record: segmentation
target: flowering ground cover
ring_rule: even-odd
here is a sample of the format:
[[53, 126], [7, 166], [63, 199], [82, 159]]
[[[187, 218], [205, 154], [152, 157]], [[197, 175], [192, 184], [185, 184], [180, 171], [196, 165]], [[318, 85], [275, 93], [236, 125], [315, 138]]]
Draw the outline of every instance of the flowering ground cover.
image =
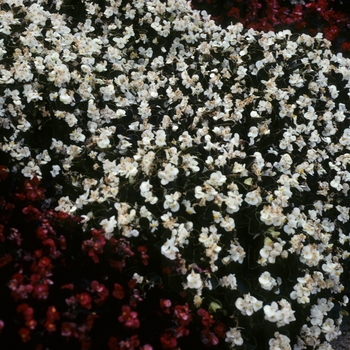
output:
[[241, 22], [222, 29], [204, 12], [195, 11], [185, 1], [37, 1], [3, 0], [0, 10], [1, 165], [0, 170], [0, 277], [1, 281], [0, 340], [2, 348], [35, 349], [182, 349], [211, 347], [221, 349], [331, 349], [330, 342], [337, 337], [347, 307], [349, 287], [349, 182], [350, 178], [349, 59], [330, 50], [332, 43], [319, 34], [313, 37], [286, 30], [266, 33], [244, 28]]

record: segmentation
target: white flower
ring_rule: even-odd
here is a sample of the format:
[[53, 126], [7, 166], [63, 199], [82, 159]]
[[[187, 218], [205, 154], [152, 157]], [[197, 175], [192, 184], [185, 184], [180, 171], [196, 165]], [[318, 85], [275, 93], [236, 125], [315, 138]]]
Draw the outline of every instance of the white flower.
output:
[[299, 259], [300, 261], [310, 267], [317, 266], [319, 262], [323, 257], [323, 256], [319, 251], [318, 246], [315, 244], [310, 244], [308, 245], [303, 247]]
[[179, 250], [175, 245], [175, 237], [171, 237], [170, 239], [166, 239], [168, 240], [162, 245], [161, 249], [161, 253], [166, 257], [171, 260], [175, 260], [179, 251]]
[[263, 289], [271, 291], [275, 286], [277, 286], [277, 282], [271, 275], [268, 271], [266, 271], [260, 275], [259, 279], [258, 279], [260, 284]]
[[50, 172], [52, 176], [52, 177], [56, 177], [59, 173], [61, 169], [60, 170], [60, 166], [56, 165], [53, 165], [52, 167], [52, 171], [50, 171]]
[[263, 309], [264, 311], [266, 321], [267, 320], [271, 322], [276, 322], [280, 319], [282, 318], [281, 311], [279, 310], [277, 302], [272, 302], [272, 304], [270, 305], [265, 305]]
[[321, 328], [322, 332], [326, 334], [326, 336], [325, 336], [327, 341], [331, 341], [337, 337], [341, 334], [341, 332], [338, 327], [334, 324], [334, 320], [329, 318], [327, 318], [323, 324]]
[[203, 282], [201, 278], [201, 275], [196, 273], [192, 270], [192, 271], [187, 277], [187, 287], [193, 289], [199, 289], [203, 288]]
[[72, 92], [67, 92], [67, 89], [63, 88], [62, 87], [59, 91], [59, 98], [61, 102], [67, 105], [68, 104], [72, 104], [73, 100], [74, 100]]
[[244, 340], [243, 340], [240, 329], [236, 327], [234, 328], [230, 328], [230, 330], [226, 332], [226, 336], [225, 341], [230, 344], [230, 345], [233, 349], [236, 345], [239, 346], [243, 345]]
[[113, 215], [109, 220], [107, 219], [103, 219], [100, 223], [100, 224], [104, 230], [106, 235], [109, 237], [111, 237], [113, 232], [117, 225], [117, 221], [115, 220], [115, 216]]
[[263, 210], [260, 213], [260, 219], [268, 226], [270, 226], [281, 227], [284, 222], [286, 217], [283, 213], [281, 207], [273, 206], [268, 205], [270, 206], [264, 206]]
[[158, 177], [161, 179], [161, 183], [162, 185], [166, 185], [170, 182], [174, 181], [177, 177], [177, 175], [179, 172], [179, 170], [172, 164], [168, 163], [165, 167], [163, 171], [159, 171], [158, 173]]
[[227, 177], [220, 172], [222, 171], [218, 171], [214, 173], [213, 172], [210, 176], [210, 179], [207, 180], [207, 183], [214, 187], [219, 187], [223, 185], [226, 181]]
[[[286, 299], [282, 299], [282, 300], [277, 303], [278, 302], [272, 302], [271, 305], [265, 305], [263, 309], [265, 315], [265, 319], [271, 322], [276, 322], [278, 328], [279, 327], [280, 327], [290, 323], [291, 322], [296, 320], [295, 316], [294, 315], [295, 311], [292, 310], [290, 305], [288, 301]], [[281, 309], [279, 307], [280, 305]]]
[[174, 194], [166, 195], [165, 196], [165, 200], [163, 204], [164, 209], [169, 209], [173, 212], [177, 212], [180, 208], [180, 204], [178, 202], [179, 197], [180, 199], [181, 193], [179, 192], [175, 192]]
[[153, 187], [149, 182], [149, 180], [142, 182], [140, 186], [141, 196], [142, 196], [147, 199], [144, 201], [148, 202], [153, 205], [157, 203], [158, 199], [157, 197], [153, 196], [151, 190]]
[[128, 238], [134, 237], [138, 237], [139, 233], [140, 232], [136, 229], [134, 229], [130, 226], [124, 226], [123, 229], [123, 233], [122, 231], [123, 236], [127, 237]]
[[103, 100], [105, 101], [109, 101], [114, 99], [115, 95], [115, 90], [113, 85], [111, 84], [108, 85], [100, 88], [100, 91], [103, 96]]
[[155, 142], [158, 147], [161, 147], [166, 145], [166, 134], [164, 130], [158, 130], [156, 133], [156, 138]]
[[290, 350], [292, 349], [290, 345], [290, 339], [286, 336], [277, 332], [274, 333], [275, 338], [270, 339], [269, 342], [269, 350]]
[[72, 141], [79, 142], [84, 142], [86, 138], [84, 134], [82, 132], [84, 131], [80, 128], [76, 128], [78, 129], [74, 129], [70, 134], [70, 138]]
[[289, 79], [289, 82], [292, 86], [301, 87], [304, 85], [304, 80], [302, 76], [298, 73], [295, 73], [291, 75]]
[[136, 281], [136, 283], [141, 284], [143, 282], [144, 278], [145, 277], [138, 275], [140, 274], [134, 273], [134, 276], [133, 274], [132, 279]]
[[221, 286], [229, 288], [232, 290], [238, 289], [237, 288], [237, 280], [234, 274], [230, 274], [226, 276], [222, 276], [224, 277], [220, 278], [219, 283]]
[[260, 188], [257, 188], [256, 190], [249, 192], [247, 192], [247, 193], [244, 200], [250, 205], [254, 206], [258, 206], [262, 201], [262, 198], [260, 194]]
[[263, 302], [250, 295], [250, 293], [243, 295], [244, 299], [240, 297], [236, 300], [235, 305], [237, 309], [241, 311], [242, 315], [250, 316], [255, 312], [261, 309], [263, 305]]
[[228, 264], [231, 261], [239, 262], [241, 265], [246, 255], [246, 253], [242, 247], [238, 244], [236, 244], [233, 242], [231, 242], [230, 246], [230, 250], [228, 250], [229, 255], [222, 260], [224, 264]]

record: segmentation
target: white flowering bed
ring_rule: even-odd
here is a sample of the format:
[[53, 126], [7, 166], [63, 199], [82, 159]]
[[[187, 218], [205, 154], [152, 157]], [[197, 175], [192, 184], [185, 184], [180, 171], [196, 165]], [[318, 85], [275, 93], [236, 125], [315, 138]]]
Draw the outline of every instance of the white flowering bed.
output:
[[338, 336], [344, 307], [347, 303], [345, 282], [348, 276], [349, 239], [350, 121], [349, 117], [350, 61], [329, 51], [330, 44], [319, 36], [294, 35], [287, 31], [267, 34], [244, 30], [240, 23], [222, 30], [206, 14], [193, 11], [183, 0], [153, 1], [105, 1], [105, 5], [84, 1], [85, 8], [48, 1], [2, 0], [0, 16], [0, 119], [1, 125], [0, 148], [14, 171], [28, 178], [38, 176], [48, 187], [48, 196], [57, 210], [84, 215], [86, 228], [104, 227], [106, 237], [123, 236], [134, 242], [141, 239], [156, 243], [164, 257], [165, 264], [176, 264], [179, 287], [189, 292], [194, 308], [209, 300], [212, 312], [228, 316], [226, 342], [229, 348], [252, 348], [262, 340], [268, 349], [331, 349], [329, 342]]

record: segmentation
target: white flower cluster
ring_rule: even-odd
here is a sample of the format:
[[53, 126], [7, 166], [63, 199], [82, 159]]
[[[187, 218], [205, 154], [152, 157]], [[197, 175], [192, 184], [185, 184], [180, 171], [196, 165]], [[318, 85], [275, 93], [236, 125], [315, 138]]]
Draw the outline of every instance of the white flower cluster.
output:
[[350, 153], [350, 60], [329, 51], [330, 43], [321, 36], [294, 35], [289, 31], [262, 33], [244, 29], [242, 24], [231, 25], [226, 29], [217, 26], [206, 13], [193, 12], [184, 0], [132, 0], [125, 7], [121, 1], [106, 0], [104, 8], [90, 0], [84, 1], [86, 18], [75, 19], [65, 15], [60, 1], [49, 7], [46, 1], [2, 0], [0, 16], [0, 86], [3, 92], [0, 98], [0, 150], [9, 160], [12, 170], [29, 178], [35, 176], [50, 180], [57, 210], [85, 215], [88, 227], [103, 227], [106, 237], [123, 236], [131, 241], [156, 241], [163, 258], [175, 264], [188, 293], [199, 294], [222, 292], [232, 319], [225, 341], [233, 347], [243, 345], [245, 316], [264, 318], [282, 328], [297, 319], [300, 306], [311, 306], [311, 316], [305, 314], [299, 339], [290, 339], [276, 331], [268, 335], [270, 349], [311, 346], [326, 344], [338, 334], [338, 327], [325, 312], [317, 300], [330, 309], [333, 298], [343, 297], [344, 264], [349, 257], [349, 225]]
[[263, 309], [264, 311], [265, 316], [265, 320], [269, 321], [270, 322], [276, 322], [277, 326], [277, 327], [281, 327], [292, 322], [296, 320], [295, 316], [294, 315], [295, 311], [293, 311], [289, 302], [285, 299], [281, 299], [278, 303], [273, 301], [271, 305], [265, 305]]
[[259, 311], [263, 306], [263, 302], [252, 296], [249, 293], [244, 295], [244, 299], [240, 297], [236, 299], [235, 305], [237, 308], [242, 314], [242, 315], [249, 316], [253, 315], [253, 313]]
[[[338, 322], [335, 322], [333, 318], [327, 317], [334, 307], [334, 303], [324, 298], [322, 298], [317, 300], [317, 304], [312, 305], [310, 312], [310, 319], [311, 326], [304, 324], [302, 328], [300, 336], [298, 340], [298, 345], [295, 346], [296, 349], [302, 349], [306, 346], [311, 346], [315, 347], [329, 349], [329, 342], [336, 338], [341, 334], [340, 327], [342, 319], [341, 317]], [[347, 305], [349, 300], [348, 297], [345, 296], [340, 304], [343, 305]], [[323, 333], [327, 342], [323, 343], [320, 340], [320, 335]]]
[[275, 332], [274, 336], [275, 338], [270, 339], [269, 342], [269, 350], [290, 350], [292, 349], [290, 345], [290, 339], [286, 336], [277, 332]]

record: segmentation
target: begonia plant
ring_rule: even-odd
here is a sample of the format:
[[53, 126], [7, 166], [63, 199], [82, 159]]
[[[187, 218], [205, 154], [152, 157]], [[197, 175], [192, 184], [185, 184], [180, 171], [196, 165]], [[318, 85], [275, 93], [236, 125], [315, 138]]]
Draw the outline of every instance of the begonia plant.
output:
[[1, 286], [12, 301], [8, 303], [17, 317], [1, 319], [2, 339], [10, 339], [6, 332], [9, 321], [12, 334], [24, 346], [59, 347], [63, 338], [81, 348], [140, 349], [182, 349], [215, 347], [221, 349], [331, 349], [330, 342], [338, 336], [348, 302], [349, 282], [349, 166], [350, 161], [349, 74], [350, 60], [331, 51], [331, 43], [320, 33], [313, 37], [286, 30], [266, 33], [244, 28], [240, 22], [222, 29], [204, 11], [200, 13], [183, 0], [84, 1], [4, 0], [0, 6], [0, 78], [1, 132], [0, 137], [2, 190], [13, 196], [2, 199], [3, 243], [1, 278], [7, 282]]

